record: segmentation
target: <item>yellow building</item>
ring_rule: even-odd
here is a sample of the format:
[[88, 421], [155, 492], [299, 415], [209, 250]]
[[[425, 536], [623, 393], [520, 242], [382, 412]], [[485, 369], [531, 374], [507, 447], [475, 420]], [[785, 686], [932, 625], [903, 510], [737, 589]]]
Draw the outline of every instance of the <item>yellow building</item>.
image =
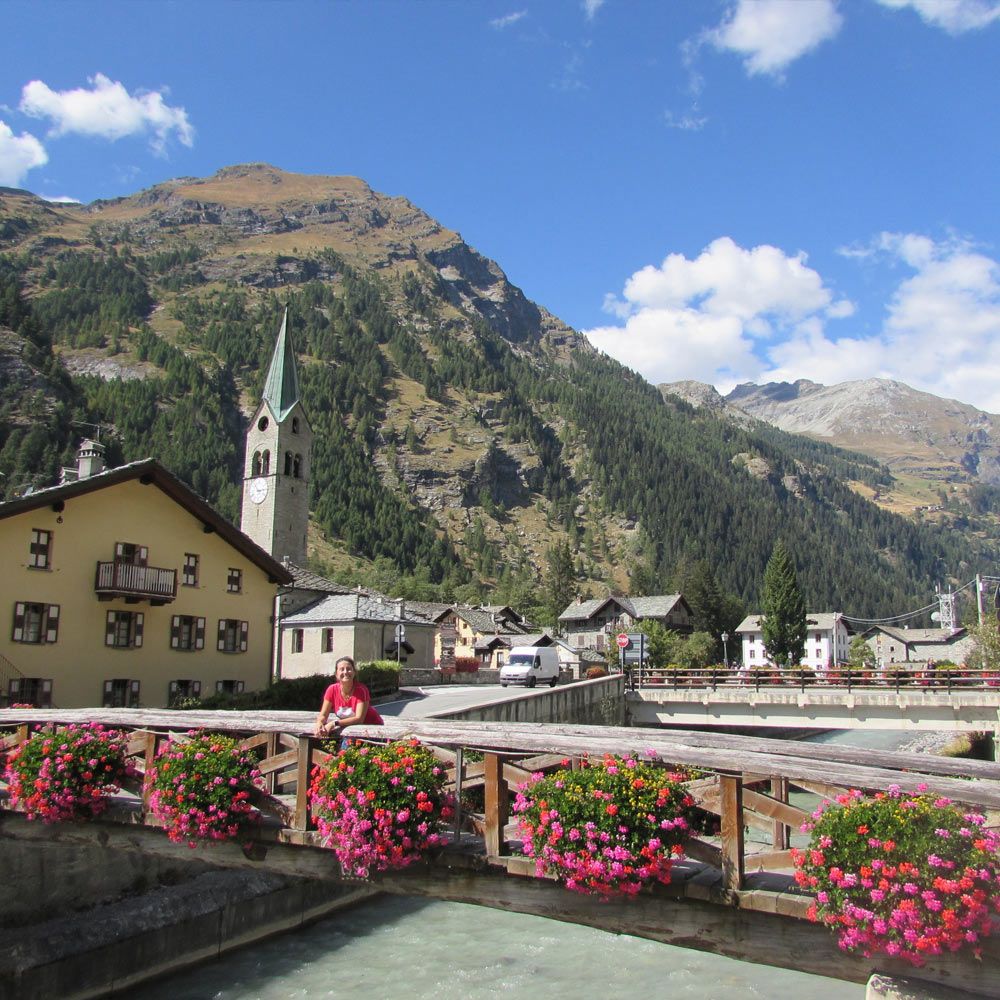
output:
[[0, 504], [0, 550], [4, 558], [0, 582], [0, 612], [8, 616], [7, 628], [0, 630], [0, 700], [63, 707], [162, 707], [179, 698], [264, 688], [270, 680], [273, 639], [272, 613], [277, 586], [291, 583], [290, 572], [153, 459], [102, 472], [99, 446], [86, 442], [73, 481]]

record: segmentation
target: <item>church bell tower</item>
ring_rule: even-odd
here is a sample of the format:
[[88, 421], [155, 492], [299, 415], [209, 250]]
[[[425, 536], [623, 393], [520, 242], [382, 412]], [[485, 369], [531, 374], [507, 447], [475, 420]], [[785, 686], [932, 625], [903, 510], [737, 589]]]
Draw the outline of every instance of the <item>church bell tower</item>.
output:
[[276, 559], [305, 566], [312, 432], [301, 401], [295, 356], [288, 328], [288, 311], [286, 307], [264, 387], [262, 400], [247, 429], [243, 486], [241, 530]]

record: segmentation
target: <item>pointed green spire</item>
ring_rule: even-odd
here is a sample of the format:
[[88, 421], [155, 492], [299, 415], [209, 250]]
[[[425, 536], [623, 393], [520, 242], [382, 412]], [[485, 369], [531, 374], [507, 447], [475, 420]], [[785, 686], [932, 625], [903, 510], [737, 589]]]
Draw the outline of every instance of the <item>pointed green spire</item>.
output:
[[290, 336], [287, 330], [288, 308], [286, 307], [263, 391], [263, 398], [270, 406], [279, 422], [283, 421], [300, 397], [296, 363]]

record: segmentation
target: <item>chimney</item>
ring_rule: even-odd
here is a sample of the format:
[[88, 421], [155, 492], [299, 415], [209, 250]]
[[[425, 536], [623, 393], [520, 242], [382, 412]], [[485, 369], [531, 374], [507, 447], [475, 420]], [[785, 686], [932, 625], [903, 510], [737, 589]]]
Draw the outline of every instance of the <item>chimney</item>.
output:
[[105, 470], [105, 450], [103, 445], [90, 439], [84, 439], [77, 453], [77, 479], [82, 480], [98, 474]]

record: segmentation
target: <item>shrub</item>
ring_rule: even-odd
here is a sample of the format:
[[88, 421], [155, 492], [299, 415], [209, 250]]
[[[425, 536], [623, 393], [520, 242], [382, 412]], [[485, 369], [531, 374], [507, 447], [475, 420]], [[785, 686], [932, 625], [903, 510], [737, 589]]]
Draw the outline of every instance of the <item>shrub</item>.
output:
[[481, 665], [479, 660], [475, 657], [455, 657], [455, 668], [457, 673], [471, 673], [479, 671]]
[[69, 725], [53, 734], [39, 732], [8, 754], [5, 775], [12, 803], [24, 810], [28, 819], [40, 819], [46, 823], [95, 817], [106, 809], [108, 796], [118, 792], [122, 781], [135, 772], [126, 761], [127, 734], [114, 730], [107, 730], [98, 724]]
[[896, 785], [869, 798], [856, 790], [838, 797], [836, 806], [821, 807], [802, 829], [812, 834], [807, 850], [793, 852], [799, 884], [816, 892], [816, 904], [810, 911], [811, 918], [837, 930], [840, 947], [870, 956], [880, 951], [920, 966], [926, 957], [970, 945], [978, 955], [978, 942], [991, 931], [991, 912], [1000, 911], [1000, 834], [984, 828], [984, 816], [964, 811], [945, 799], [903, 794]]
[[259, 818], [250, 802], [253, 791], [260, 786], [260, 775], [253, 757], [241, 748], [238, 741], [229, 737], [192, 731], [187, 742], [170, 741], [161, 748], [146, 779], [150, 795], [150, 806], [154, 816], [162, 823], [170, 839], [176, 842], [187, 841], [192, 848], [201, 840], [225, 840], [235, 838], [251, 818]]
[[585, 674], [585, 679], [593, 679], [608, 676], [608, 671], [605, 667], [599, 666], [591, 666], [586, 669]]
[[397, 691], [399, 686], [400, 665], [394, 660], [377, 660], [358, 664], [357, 679], [366, 686], [373, 697], [379, 696]]
[[313, 814], [325, 845], [332, 848], [346, 873], [366, 877], [373, 871], [402, 868], [420, 859], [424, 852], [445, 842], [437, 828], [453, 814], [453, 796], [443, 790], [442, 768], [430, 752], [413, 741], [374, 746], [351, 742], [325, 766], [314, 769], [309, 794]]
[[631, 759], [607, 756], [597, 763], [584, 761], [578, 770], [563, 769], [543, 778], [540, 774], [519, 790], [515, 803], [525, 854], [536, 858], [536, 872], [553, 874], [571, 890], [604, 895], [633, 894], [654, 881], [669, 883], [673, 859], [682, 854], [682, 843], [688, 838], [694, 802], [681, 784], [687, 776]]

